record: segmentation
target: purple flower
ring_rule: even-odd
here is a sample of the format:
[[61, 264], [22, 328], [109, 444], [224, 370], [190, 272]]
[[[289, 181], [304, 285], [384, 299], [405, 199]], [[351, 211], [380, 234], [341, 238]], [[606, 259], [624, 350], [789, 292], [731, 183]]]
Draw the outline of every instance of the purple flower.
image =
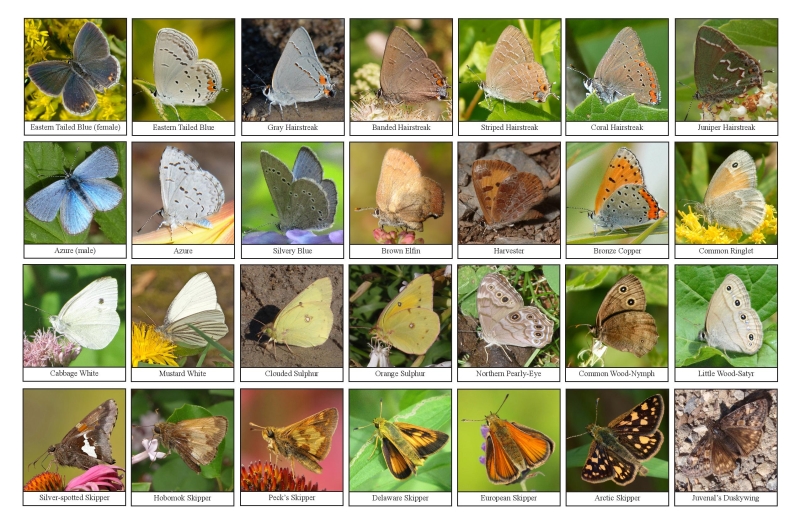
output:
[[275, 232], [252, 232], [245, 234], [242, 240], [243, 244], [269, 245], [292, 244], [343, 244], [344, 233], [343, 230], [338, 230], [325, 234], [317, 235], [310, 231], [297, 229], [288, 231], [285, 235]]
[[124, 491], [124, 486], [121, 480], [121, 474], [125, 471], [117, 466], [99, 465], [91, 468], [81, 475], [71, 480], [66, 487], [66, 491], [93, 491], [95, 492], [103, 490], [112, 491]]

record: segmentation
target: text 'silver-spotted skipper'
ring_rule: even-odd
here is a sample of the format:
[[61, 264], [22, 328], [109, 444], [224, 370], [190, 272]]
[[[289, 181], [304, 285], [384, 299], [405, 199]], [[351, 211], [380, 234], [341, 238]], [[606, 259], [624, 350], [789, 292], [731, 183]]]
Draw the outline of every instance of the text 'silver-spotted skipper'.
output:
[[734, 409], [716, 421], [710, 420], [706, 422], [707, 432], [699, 441], [689, 456], [683, 473], [690, 477], [705, 477], [712, 474], [720, 475], [734, 471], [737, 459], [747, 457], [760, 443], [765, 422], [769, 411], [770, 403], [767, 398], [759, 398], [746, 403]]
[[330, 451], [332, 437], [338, 425], [339, 415], [336, 408], [328, 408], [287, 427], [266, 427], [250, 423], [252, 430], [260, 430], [270, 452], [290, 460], [293, 477], [295, 460], [311, 471], [318, 474], [323, 472], [319, 462], [326, 458]]
[[598, 483], [610, 480], [622, 486], [632, 483], [638, 474], [647, 475], [647, 469], [640, 463], [655, 456], [663, 444], [664, 436], [658, 429], [664, 414], [664, 402], [660, 393], [650, 397], [610, 422], [607, 427], [598, 426], [596, 422], [587, 426], [587, 431], [593, 438], [586, 461], [581, 473], [581, 478], [588, 483]]
[[45, 455], [52, 454], [56, 463], [62, 466], [69, 466], [86, 470], [98, 465], [105, 464], [114, 465], [115, 461], [112, 457], [111, 446], [109, 442], [110, 435], [115, 425], [118, 413], [118, 407], [114, 400], [109, 399], [97, 407], [72, 428], [64, 437], [61, 442], [50, 446]]
[[188, 467], [200, 474], [201, 466], [208, 465], [216, 458], [218, 447], [224, 438], [228, 428], [228, 420], [223, 416], [212, 416], [185, 420], [174, 423], [164, 422], [154, 425], [154, 438], [159, 440], [169, 452], [175, 450]]

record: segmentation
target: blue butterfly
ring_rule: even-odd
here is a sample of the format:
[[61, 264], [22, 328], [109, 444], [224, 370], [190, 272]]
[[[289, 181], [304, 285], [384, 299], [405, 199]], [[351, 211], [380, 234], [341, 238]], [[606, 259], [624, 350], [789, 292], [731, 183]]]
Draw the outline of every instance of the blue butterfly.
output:
[[35, 63], [27, 68], [29, 79], [45, 94], [52, 97], [62, 96], [63, 104], [66, 110], [75, 116], [86, 116], [96, 107], [97, 99], [94, 90], [101, 92], [117, 84], [120, 76], [120, 63], [115, 57], [110, 55], [108, 40], [93, 22], [86, 22], [77, 34], [73, 47], [73, 58], [65, 61], [52, 60]]
[[116, 207], [122, 199], [122, 188], [103, 178], [111, 178], [117, 175], [119, 168], [119, 163], [115, 152], [107, 145], [94, 152], [72, 171], [66, 173], [66, 177], [46, 187], [30, 197], [26, 203], [26, 208], [31, 215], [40, 221], [49, 222], [55, 218], [57, 211], [61, 210], [61, 225], [66, 234], [75, 235], [87, 230], [95, 211], [108, 211]]

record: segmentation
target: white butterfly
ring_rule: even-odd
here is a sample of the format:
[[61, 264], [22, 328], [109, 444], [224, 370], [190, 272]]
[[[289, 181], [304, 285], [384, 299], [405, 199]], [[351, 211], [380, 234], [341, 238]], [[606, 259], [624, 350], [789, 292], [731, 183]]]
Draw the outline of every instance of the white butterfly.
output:
[[208, 343], [196, 333], [189, 325], [194, 326], [214, 340], [218, 340], [226, 335], [228, 331], [223, 311], [217, 301], [216, 289], [208, 274], [204, 272], [193, 276], [180, 291], [168, 308], [163, 325], [157, 329], [171, 340], [192, 347], [205, 347]]
[[51, 316], [50, 321], [55, 331], [67, 337], [70, 341], [78, 344], [82, 347], [97, 350], [105, 348], [115, 336], [120, 326], [120, 319], [117, 312], [118, 290], [117, 280], [111, 277], [102, 277], [92, 282], [67, 302], [62, 308], [58, 315]]

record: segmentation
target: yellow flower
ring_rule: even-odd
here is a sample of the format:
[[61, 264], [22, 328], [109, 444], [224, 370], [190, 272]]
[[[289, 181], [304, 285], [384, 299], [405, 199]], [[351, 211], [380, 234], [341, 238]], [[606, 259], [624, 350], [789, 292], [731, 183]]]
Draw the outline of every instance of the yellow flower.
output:
[[151, 324], [135, 323], [132, 332], [132, 366], [137, 367], [139, 362], [143, 362], [178, 367], [178, 365], [175, 361], [175, 352], [176, 346], [165, 337]]
[[743, 234], [741, 230], [731, 229], [714, 224], [706, 227], [700, 222], [697, 214], [692, 212], [691, 205], [686, 213], [678, 211], [680, 221], [676, 228], [676, 236], [682, 244], [737, 244], [752, 243], [757, 244], [766, 242], [766, 236], [777, 235], [777, 220], [775, 207], [766, 204], [764, 221], [752, 233], [741, 241]]

